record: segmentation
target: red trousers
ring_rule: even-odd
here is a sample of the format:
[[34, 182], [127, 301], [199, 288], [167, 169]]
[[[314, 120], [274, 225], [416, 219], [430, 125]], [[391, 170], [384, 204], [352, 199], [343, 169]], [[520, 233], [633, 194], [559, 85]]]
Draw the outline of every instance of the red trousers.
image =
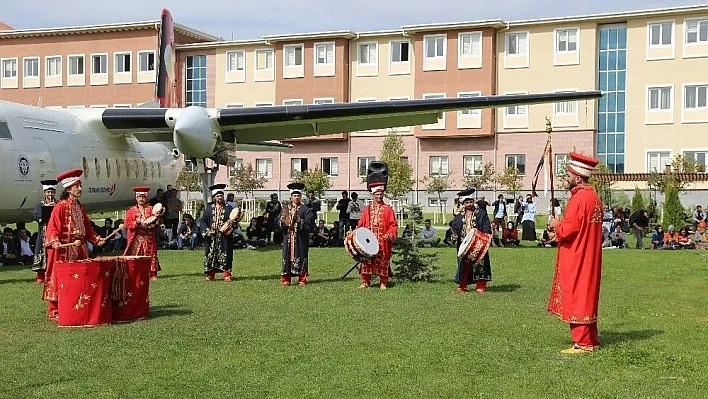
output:
[[[361, 274], [361, 280], [363, 284], [370, 285], [371, 278], [371, 274]], [[389, 277], [387, 276], [379, 276], [380, 278], [380, 283], [387, 286]]]
[[[469, 280], [469, 276], [472, 271], [472, 265], [467, 265], [463, 267], [463, 271], [462, 275], [460, 279], [459, 288], [466, 291], [468, 286], [467, 281]], [[487, 284], [487, 280], [477, 280], [475, 283], [475, 289], [486, 290]]]
[[[281, 275], [281, 283], [285, 284], [289, 284], [291, 283], [291, 279], [292, 277], [290, 273], [283, 275]], [[307, 279], [308, 275], [307, 273], [304, 273], [298, 276], [298, 283], [307, 283]]]
[[589, 324], [572, 324], [571, 322], [570, 327], [571, 336], [575, 344], [579, 346], [590, 347], [596, 347], [600, 346], [598, 335], [597, 323]]

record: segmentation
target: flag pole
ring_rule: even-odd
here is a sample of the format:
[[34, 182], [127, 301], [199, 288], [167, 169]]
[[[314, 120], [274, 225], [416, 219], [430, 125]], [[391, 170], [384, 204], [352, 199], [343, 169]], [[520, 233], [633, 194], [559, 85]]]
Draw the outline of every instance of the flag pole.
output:
[[551, 134], [553, 129], [550, 118], [546, 115], [547, 148], [549, 169], [550, 187], [551, 198], [550, 201], [551, 212], [551, 216], [555, 218], [557, 216], [555, 211], [554, 202], [555, 197], [554, 194], [554, 177], [555, 173], [553, 165], [554, 157], [551, 141]]

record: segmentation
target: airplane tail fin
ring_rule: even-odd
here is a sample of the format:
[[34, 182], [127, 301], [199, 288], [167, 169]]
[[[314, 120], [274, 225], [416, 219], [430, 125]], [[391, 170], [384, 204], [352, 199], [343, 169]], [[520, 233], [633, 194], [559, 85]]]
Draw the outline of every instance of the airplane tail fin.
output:
[[168, 9], [162, 9], [160, 29], [158, 36], [158, 41], [157, 72], [158, 72], [155, 89], [155, 96], [153, 100], [139, 106], [140, 107], [150, 107], [169, 108], [175, 106], [176, 101], [175, 94], [176, 59], [174, 49], [174, 33], [173, 18]]

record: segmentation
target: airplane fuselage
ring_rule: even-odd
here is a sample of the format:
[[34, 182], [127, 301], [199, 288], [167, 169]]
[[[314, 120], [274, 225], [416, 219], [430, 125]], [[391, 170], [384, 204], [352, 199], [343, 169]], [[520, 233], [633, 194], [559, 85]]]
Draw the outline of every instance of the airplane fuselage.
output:
[[[0, 101], [0, 211], [0, 223], [28, 222], [33, 220], [33, 208], [44, 197], [40, 180], [56, 178], [57, 174], [72, 168], [84, 169], [82, 179], [83, 191], [81, 199], [89, 212], [124, 209], [134, 200], [133, 186], [143, 185], [151, 187], [150, 196], [159, 188], [174, 182], [182, 166], [182, 161], [167, 144], [153, 142], [141, 143], [132, 135], [117, 134], [108, 130], [99, 123], [88, 123], [84, 120], [100, 120], [100, 118], [83, 118], [78, 116], [94, 113], [100, 115], [103, 109], [59, 110], [47, 109]], [[57, 190], [57, 198], [63, 189], [59, 183]]]

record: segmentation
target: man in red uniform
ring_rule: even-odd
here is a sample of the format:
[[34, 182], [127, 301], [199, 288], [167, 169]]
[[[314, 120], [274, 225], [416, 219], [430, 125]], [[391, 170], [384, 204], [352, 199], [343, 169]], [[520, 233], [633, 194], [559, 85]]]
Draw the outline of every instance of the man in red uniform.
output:
[[132, 188], [136, 196], [136, 204], [127, 210], [126, 214], [125, 223], [128, 230], [127, 235], [127, 246], [123, 255], [128, 256], [151, 256], [150, 280], [157, 280], [157, 272], [161, 270], [157, 255], [156, 227], [159, 215], [153, 215], [153, 207], [148, 203], [147, 196], [150, 187], [140, 186]]
[[562, 220], [551, 218], [548, 226], [555, 230], [558, 244], [557, 262], [547, 311], [558, 315], [561, 320], [570, 324], [571, 335], [574, 342], [574, 346], [561, 352], [565, 354], [575, 354], [591, 352], [599, 348], [597, 324], [601, 269], [603, 205], [600, 199], [588, 182], [589, 178], [599, 161], [591, 157], [571, 151], [570, 160], [564, 180], [568, 183], [571, 195], [565, 209], [565, 214]]
[[[398, 225], [392, 208], [383, 202], [383, 194], [387, 183], [388, 175], [387, 165], [382, 162], [375, 161], [370, 163], [367, 175], [367, 188], [372, 194], [373, 202], [362, 209], [362, 214], [357, 227], [365, 227], [371, 230], [377, 238], [379, 245], [379, 252], [374, 258], [361, 262], [360, 274], [362, 283], [359, 288], [369, 288], [372, 275], [378, 275], [380, 279], [380, 289], [385, 290], [388, 282], [392, 249], [392, 242], [397, 236]], [[348, 234], [352, 234], [351, 230]]]
[[[87, 259], [89, 254], [86, 242], [89, 241], [99, 246], [104, 244], [106, 240], [94, 231], [83, 205], [79, 201], [82, 191], [81, 179], [82, 169], [73, 169], [60, 174], [57, 178], [64, 188], [59, 201], [55, 206], [48, 222], [44, 244], [47, 249], [46, 276], [42, 299], [48, 301], [48, 318], [53, 321], [58, 321], [58, 301], [56, 277], [54, 266], [56, 261], [71, 261]], [[79, 240], [79, 245], [66, 245]]]

